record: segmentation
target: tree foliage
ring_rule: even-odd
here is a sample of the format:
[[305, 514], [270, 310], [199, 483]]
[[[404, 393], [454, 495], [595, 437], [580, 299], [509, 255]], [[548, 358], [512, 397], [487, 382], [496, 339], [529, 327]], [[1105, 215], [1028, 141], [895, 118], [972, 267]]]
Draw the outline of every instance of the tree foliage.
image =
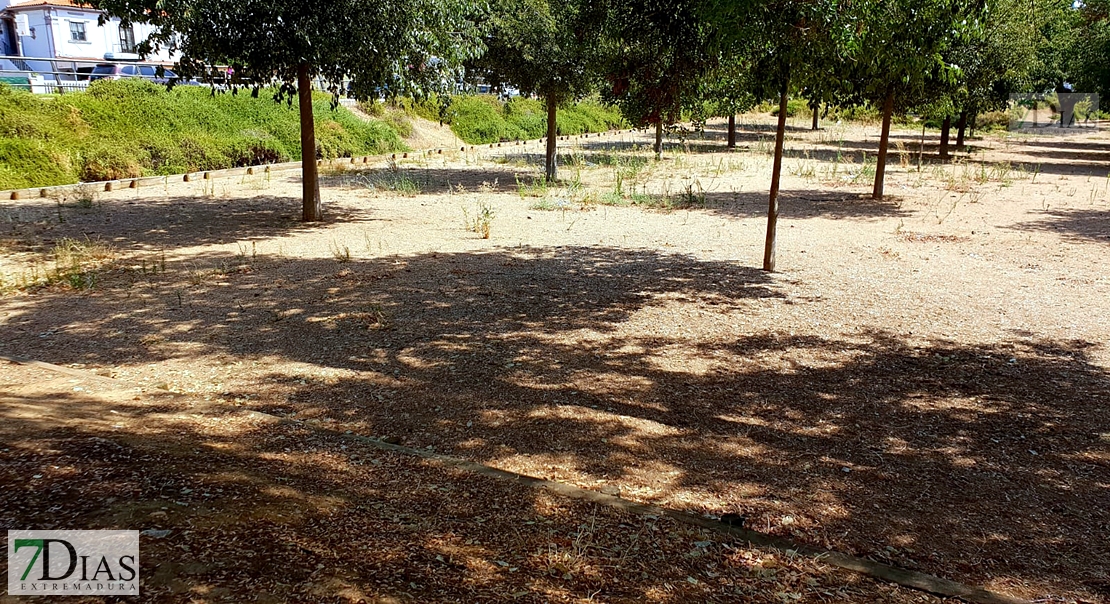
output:
[[510, 84], [527, 94], [534, 94], [561, 103], [584, 96], [592, 90], [597, 78], [596, 68], [605, 10], [603, 6], [583, 0], [495, 0], [488, 20], [483, 25], [482, 38], [486, 51], [467, 63], [469, 73], [482, 76], [495, 88]]
[[1026, 91], [1040, 93], [1064, 90], [1064, 84], [1071, 81], [1079, 29], [1079, 13], [1074, 9], [1072, 0], [1030, 0], [1030, 25], [1034, 28], [1035, 48], [1035, 56], [1028, 68], [1029, 83]]
[[1110, 0], [1086, 0], [1078, 11], [1078, 22], [1077, 39], [1074, 47], [1073, 80], [1077, 91], [1098, 93], [1103, 98], [1110, 99]]
[[767, 2], [757, 1], [704, 0], [701, 6], [702, 17], [714, 25], [710, 48], [721, 56], [741, 58], [742, 70], [738, 79], [747, 86], [749, 94], [756, 99], [778, 98], [780, 108], [768, 205], [768, 224], [763, 264], [764, 271], [775, 270], [778, 205], [778, 195], [785, 137], [786, 105], [792, 82], [796, 86], [807, 81], [811, 74], [827, 72], [830, 65], [852, 60], [856, 48], [856, 5], [850, 0], [774, 0]]
[[937, 89], [955, 86], [960, 71], [959, 67], [945, 60], [945, 51], [983, 28], [984, 0], [870, 0], [861, 6], [856, 81], [862, 96], [882, 107], [883, 121], [872, 196], [877, 199], [883, 198], [886, 162], [892, 114], [897, 111], [923, 107], [936, 98]]
[[709, 24], [699, 18], [695, 0], [614, 0], [610, 10], [610, 21], [604, 46], [607, 50], [604, 69], [607, 85], [603, 91], [603, 98], [619, 106], [626, 119], [636, 125], [656, 125], [656, 155], [661, 154], [661, 135], [663, 127], [681, 121], [684, 109], [695, 108], [700, 103], [699, 90], [708, 73], [716, 66], [714, 54], [708, 52]]
[[1030, 83], [1029, 66], [1034, 62], [1036, 49], [1035, 30], [1030, 21], [1029, 6], [1027, 0], [987, 0], [982, 26], [972, 29], [952, 43], [943, 53], [946, 61], [957, 69], [954, 80], [956, 85], [951, 94], [951, 103], [956, 110], [974, 113], [1005, 108], [1010, 95], [1027, 89]]
[[479, 51], [474, 23], [460, 15], [475, 16], [473, 5], [465, 0], [327, 0], [311, 2], [292, 0], [89, 0], [92, 5], [126, 21], [151, 23], [159, 30], [139, 45], [140, 52], [170, 46], [181, 53], [177, 74], [187, 78], [211, 79], [225, 75], [214, 66], [232, 66], [232, 82], [247, 86], [274, 81], [295, 84], [299, 65], [310, 65], [310, 76], [327, 81], [333, 92], [349, 92], [339, 86], [349, 81], [351, 94], [368, 98], [382, 92], [427, 94], [453, 79], [451, 67]]
[[[334, 95], [349, 93], [361, 98], [405, 92], [420, 95], [452, 83], [451, 67], [480, 50], [474, 26], [468, 18], [476, 16], [469, 0], [318, 0], [310, 3], [297, 0], [90, 0], [91, 5], [127, 22], [146, 22], [158, 28], [151, 38], [140, 43], [140, 53], [165, 46], [181, 52], [176, 71], [182, 77], [215, 81], [228, 75], [234, 91], [240, 86], [253, 87], [256, 94], [261, 84], [278, 83], [277, 100], [297, 98], [302, 106], [311, 104], [311, 81], [321, 78]], [[302, 110], [302, 139], [305, 183], [304, 219], [319, 220], [321, 213], [315, 171], [315, 142], [311, 112]]]
[[597, 69], [606, 5], [585, 0], [495, 0], [488, 20], [484, 25], [482, 36], [486, 51], [468, 62], [468, 74], [483, 76], [492, 86], [514, 85], [526, 94], [535, 94], [545, 99], [548, 115], [546, 174], [549, 181], [555, 180], [557, 175], [556, 154], [557, 123], [555, 118], [558, 105], [584, 96], [594, 88], [598, 78]]

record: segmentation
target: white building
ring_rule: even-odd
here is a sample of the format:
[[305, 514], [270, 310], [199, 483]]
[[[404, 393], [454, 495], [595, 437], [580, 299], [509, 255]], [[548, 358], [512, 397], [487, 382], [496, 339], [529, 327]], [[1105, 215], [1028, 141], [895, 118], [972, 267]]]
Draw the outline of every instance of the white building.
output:
[[[102, 12], [86, 6], [80, 6], [71, 0], [0, 0], [0, 55], [11, 57], [31, 57], [63, 60], [51, 61], [53, 70], [67, 72], [89, 72], [95, 62], [103, 62], [107, 54], [112, 53], [116, 55], [134, 53], [136, 42], [144, 41], [153, 30], [146, 24], [135, 24], [124, 27], [118, 18], [107, 19], [103, 26], [98, 23]], [[170, 65], [177, 57], [164, 48], [145, 59], [149, 62]], [[30, 69], [43, 72], [42, 62], [30, 62]]]

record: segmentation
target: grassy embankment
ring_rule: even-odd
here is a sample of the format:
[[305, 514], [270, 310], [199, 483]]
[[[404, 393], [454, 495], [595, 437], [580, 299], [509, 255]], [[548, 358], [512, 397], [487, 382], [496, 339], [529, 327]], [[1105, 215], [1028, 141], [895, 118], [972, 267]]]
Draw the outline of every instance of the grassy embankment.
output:
[[[363, 104], [363, 109], [372, 115], [385, 120], [403, 131], [405, 116], [417, 116], [430, 120], [447, 122], [458, 137], [469, 144], [486, 144], [505, 141], [537, 139], [546, 135], [546, 110], [544, 101], [517, 97], [504, 102], [491, 95], [464, 95], [453, 97], [449, 102], [434, 100], [417, 103], [404, 99], [397, 102]], [[597, 132], [627, 126], [618, 110], [591, 100], [586, 100], [558, 110], [557, 122], [560, 135], [574, 135]]]
[[[205, 87], [178, 87], [168, 92], [161, 86], [136, 80], [94, 82], [87, 92], [55, 96], [38, 96], [0, 86], [0, 190], [210, 170], [300, 159], [299, 128], [297, 107], [273, 102], [267, 90], [254, 99], [248, 94], [213, 94]], [[518, 98], [503, 102], [490, 95], [463, 95], [441, 105], [442, 101], [363, 104], [363, 108], [380, 121], [366, 121], [342, 108], [332, 111], [327, 95], [320, 95], [314, 104], [318, 155], [326, 158], [380, 153], [405, 148], [402, 138], [412, 133], [411, 117], [446, 121], [461, 139], [471, 144], [539, 138], [546, 134], [546, 113], [543, 101]], [[562, 136], [598, 132], [626, 125], [617, 110], [592, 101], [584, 101], [558, 111], [558, 129]]]
[[[38, 96], [0, 86], [0, 189], [58, 185], [80, 182], [208, 170], [300, 159], [299, 122], [295, 101], [292, 107], [272, 101], [272, 92], [263, 91], [257, 99], [246, 93], [213, 95], [204, 87], [178, 87], [168, 92], [165, 87], [137, 80], [95, 82], [86, 92], [54, 96]], [[405, 148], [400, 136], [392, 127], [380, 122], [368, 122], [341, 108], [333, 112], [326, 94], [314, 101], [318, 154], [324, 157], [373, 154]]]

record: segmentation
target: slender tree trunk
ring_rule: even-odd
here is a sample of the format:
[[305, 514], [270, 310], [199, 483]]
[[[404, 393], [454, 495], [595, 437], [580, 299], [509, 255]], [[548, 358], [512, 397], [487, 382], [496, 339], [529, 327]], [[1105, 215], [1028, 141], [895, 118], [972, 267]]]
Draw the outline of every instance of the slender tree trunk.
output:
[[783, 160], [784, 143], [787, 113], [788, 87], [789, 79], [783, 82], [780, 97], [780, 105], [779, 109], [774, 160], [768, 207], [768, 219], [763, 266], [764, 271], [771, 272], [775, 271], [776, 255], [776, 244], [778, 209], [778, 198], [781, 170]]
[[815, 131], [819, 129], [819, 117], [820, 103], [815, 101], [815, 102], [811, 104], [812, 116], [812, 127], [811, 129]]
[[960, 114], [957, 124], [957, 137], [956, 144], [957, 150], [964, 151], [964, 142], [967, 123], [967, 112], [965, 111]]
[[736, 118], [735, 114], [731, 114], [728, 119], [728, 148], [736, 148]]
[[890, 130], [894, 103], [894, 94], [892, 89], [889, 89], [883, 105], [883, 113], [882, 130], [876, 166], [874, 187], [873, 191], [872, 198], [878, 200], [883, 198], [885, 171], [888, 151]]
[[298, 67], [298, 97], [300, 121], [302, 161], [302, 197], [303, 205], [302, 218], [306, 223], [323, 220], [319, 181], [318, 178], [311, 83], [309, 76], [309, 65], [301, 63]]
[[663, 132], [662, 118], [660, 121], [656, 123], [654, 151], [656, 160], [661, 160], [662, 154]]
[[919, 151], [917, 171], [921, 173], [923, 161], [924, 142], [925, 143], [926, 126], [924, 120], [922, 120], [922, 132], [919, 144]]
[[947, 159], [949, 156], [949, 150], [950, 134], [952, 123], [952, 119], [950, 115], [946, 115], [942, 124], [939, 154], [940, 159]]
[[547, 130], [546, 153], [546, 181], [552, 183], [556, 181], [557, 177], [557, 102], [553, 95], [546, 96], [547, 110]]

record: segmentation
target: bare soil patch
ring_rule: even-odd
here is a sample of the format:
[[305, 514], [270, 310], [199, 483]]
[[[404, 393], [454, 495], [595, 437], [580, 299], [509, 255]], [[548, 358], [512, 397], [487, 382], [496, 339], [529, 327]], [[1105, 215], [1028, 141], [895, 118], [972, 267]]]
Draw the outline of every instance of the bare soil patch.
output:
[[[62, 239], [110, 243], [117, 258], [91, 281], [55, 279], [54, 285], [9, 293], [0, 303], [0, 351], [104, 373], [206, 408], [202, 414], [256, 410], [457, 455], [518, 472], [592, 488], [611, 487], [632, 499], [713, 515], [743, 513], [752, 528], [1029, 598], [1097, 602], [1110, 594], [1106, 533], [1110, 525], [1110, 363], [1107, 319], [1110, 198], [1102, 135], [1050, 140], [1005, 138], [976, 140], [972, 152], [942, 163], [926, 145], [918, 167], [917, 133], [899, 131], [884, 202], [867, 199], [877, 129], [834, 124], [817, 133], [791, 130], [780, 225], [779, 274], [758, 272], [770, 165], [767, 120], [745, 118], [740, 150], [726, 151], [722, 124], [711, 124], [704, 138], [672, 142], [663, 163], [648, 161], [645, 136], [630, 134], [568, 141], [560, 163], [565, 185], [548, 188], [536, 181], [539, 145], [417, 158], [363, 172], [327, 175], [328, 223], [297, 223], [297, 180], [259, 178], [105, 194], [89, 207], [63, 207], [37, 200], [0, 205], [5, 282], [50, 266], [52, 249]], [[181, 462], [201, 479], [227, 464], [271, 477], [276, 463], [307, 493], [338, 493], [341, 537], [315, 537], [318, 552], [334, 551], [374, 514], [367, 501], [400, 511], [436, 488], [463, 489], [477, 478], [444, 475], [405, 460], [382, 461], [420, 495], [380, 488], [374, 465], [353, 467], [331, 443], [281, 443], [301, 436], [231, 421], [225, 428], [186, 428], [168, 411], [156, 438], [113, 431], [169, 468]], [[45, 452], [87, 447], [94, 429], [86, 421], [4, 434], [29, 452], [21, 463], [60, 466]], [[650, 592], [671, 580], [626, 578], [609, 570], [597, 599], [680, 601], [733, 591]], [[520, 583], [531, 598], [584, 600], [598, 584], [571, 577], [562, 583]], [[497, 500], [510, 517], [540, 505], [492, 484], [473, 488], [480, 509]], [[421, 585], [441, 575], [368, 540], [365, 547]], [[685, 582], [679, 537], [649, 566]], [[90, 518], [141, 497], [84, 498], [59, 492], [59, 500], [90, 507]], [[316, 525], [272, 522], [253, 542], [281, 543]], [[224, 500], [210, 507], [246, 535], [257, 521]], [[413, 591], [419, 601], [483, 596], [451, 581], [440, 591]], [[346, 581], [367, 594], [398, 596], [402, 586], [381, 587], [360, 570]], [[601, 532], [616, 540], [643, 529], [614, 516]], [[528, 534], [497, 546], [520, 557], [539, 546]], [[466, 228], [484, 207], [492, 211], [489, 240]], [[434, 523], [395, 543], [431, 540], [447, 528]], [[38, 379], [7, 367], [11, 387], [31, 387]], [[577, 523], [585, 512], [566, 502], [548, 501]], [[1, 408], [13, 427], [24, 421], [11, 401]], [[303, 512], [317, 506], [291, 496], [281, 502]], [[22, 465], [1, 480], [29, 485]], [[448, 530], [464, 535], [475, 523], [459, 521]], [[66, 410], [96, 408], [79, 396]], [[862, 590], [847, 600], [887, 598]], [[244, 486], [243, 500], [270, 487]], [[54, 404], [57, 395], [41, 392], [37, 404]], [[818, 602], [818, 591], [788, 591]], [[11, 516], [9, 527], [37, 519]], [[229, 462], [210, 451], [233, 449]]]

